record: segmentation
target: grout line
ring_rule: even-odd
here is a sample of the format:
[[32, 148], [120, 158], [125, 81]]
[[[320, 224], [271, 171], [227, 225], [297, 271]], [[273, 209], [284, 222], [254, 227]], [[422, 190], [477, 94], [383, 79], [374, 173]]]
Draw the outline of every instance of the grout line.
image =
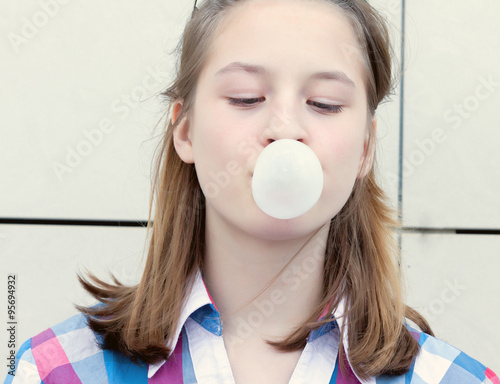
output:
[[496, 229], [495, 230], [491, 229], [457, 229], [455, 234], [470, 234], [475, 235], [473, 234], [480, 235], [500, 235], [500, 230]]
[[[26, 218], [0, 218], [0, 224], [23, 225], [55, 225], [78, 226], [93, 226], [116, 227], [147, 227], [149, 221], [139, 221], [101, 220], [90, 220], [68, 219], [48, 219]], [[420, 227], [403, 227], [398, 230], [399, 239], [405, 233], [441, 234], [453, 234], [488, 235], [500, 235], [500, 229], [482, 228], [442, 228]], [[2, 234], [0, 234], [0, 239], [2, 238]]]
[[432, 234], [442, 234], [473, 235], [500, 235], [500, 229], [474, 228], [440, 228], [418, 227], [402, 227], [401, 232], [411, 233]]
[[68, 219], [49, 219], [27, 218], [0, 218], [0, 224], [34, 225], [56, 225], [79, 226], [94, 226], [117, 227], [147, 227], [148, 221], [114, 220], [90, 220]]
[[[405, 0], [402, 0], [401, 15], [401, 64], [400, 98], [399, 113], [400, 111], [399, 122], [399, 153], [398, 176], [398, 214], [402, 224], [403, 220], [403, 157], [404, 143], [403, 141], [404, 137], [403, 133], [404, 111], [404, 84], [405, 76], [404, 72], [405, 68], [405, 18], [406, 11], [405, 4]], [[402, 243], [401, 233], [398, 234], [398, 244], [400, 250], [402, 246], [401, 241]]]

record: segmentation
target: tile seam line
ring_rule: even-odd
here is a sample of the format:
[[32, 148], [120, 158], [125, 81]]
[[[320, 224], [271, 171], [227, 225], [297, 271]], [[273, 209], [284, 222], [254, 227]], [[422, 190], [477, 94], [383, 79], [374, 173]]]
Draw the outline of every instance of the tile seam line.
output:
[[[403, 168], [404, 136], [403, 132], [404, 114], [404, 102], [405, 80], [405, 65], [406, 25], [405, 21], [406, 9], [406, 0], [401, 0], [401, 41], [400, 45], [401, 57], [401, 76], [399, 114], [399, 148], [398, 171], [398, 214], [401, 221], [401, 225], [403, 225], [403, 197], [402, 193], [403, 185]], [[402, 239], [401, 232], [398, 236], [398, 248], [402, 250]]]
[[39, 218], [0, 218], [0, 224], [9, 225], [56, 225], [79, 226], [94, 226], [117, 227], [146, 227], [148, 223], [147, 221], [135, 220], [103, 220], [81, 219], [61, 219]]

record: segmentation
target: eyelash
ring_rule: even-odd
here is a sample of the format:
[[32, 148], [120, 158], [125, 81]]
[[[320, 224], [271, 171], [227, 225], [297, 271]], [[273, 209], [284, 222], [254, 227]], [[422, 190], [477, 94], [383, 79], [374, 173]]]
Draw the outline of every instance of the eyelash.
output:
[[262, 97], [258, 98], [228, 98], [228, 100], [231, 105], [244, 106], [251, 106], [256, 102], [266, 100]]
[[319, 108], [324, 110], [330, 113], [339, 113], [343, 111], [343, 107], [339, 105], [331, 105], [317, 102], [311, 101], [306, 102], [310, 105], [312, 104]]
[[[228, 98], [229, 104], [239, 106], [248, 107], [254, 105], [256, 102], [265, 100], [265, 98], [261, 97], [259, 98]], [[316, 106], [318, 108], [324, 110], [328, 113], [339, 113], [343, 111], [343, 107], [338, 105], [331, 105], [317, 102], [313, 101], [306, 102], [310, 105]]]

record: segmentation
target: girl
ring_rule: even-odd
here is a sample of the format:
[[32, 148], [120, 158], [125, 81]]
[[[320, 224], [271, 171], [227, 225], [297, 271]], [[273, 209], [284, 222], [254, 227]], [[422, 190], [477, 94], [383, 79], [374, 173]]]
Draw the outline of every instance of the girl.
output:
[[[148, 257], [142, 279], [135, 287], [124, 286], [116, 280], [111, 285], [94, 277], [80, 278], [84, 288], [101, 303], [76, 316], [30, 339], [19, 349], [16, 376], [7, 378], [6, 383], [413, 383], [500, 383], [488, 368], [449, 345], [434, 338], [428, 324], [417, 312], [403, 305], [391, 229], [396, 226], [373, 171], [377, 106], [391, 89], [391, 61], [387, 31], [382, 19], [364, 0], [207, 0], [194, 14], [184, 31], [178, 76], [164, 94], [170, 102], [170, 119], [162, 144], [155, 179], [154, 211]], [[321, 164], [325, 184], [318, 201], [309, 211], [293, 219], [278, 219], [263, 212], [253, 200], [251, 184], [258, 155], [270, 144], [285, 139], [297, 141], [312, 149]], [[411, 319], [421, 330], [414, 330], [406, 321]]]

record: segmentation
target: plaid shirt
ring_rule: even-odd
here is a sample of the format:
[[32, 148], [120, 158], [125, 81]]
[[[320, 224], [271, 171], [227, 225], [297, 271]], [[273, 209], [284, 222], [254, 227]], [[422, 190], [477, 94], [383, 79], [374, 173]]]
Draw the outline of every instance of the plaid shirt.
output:
[[[176, 334], [175, 347], [169, 360], [152, 365], [135, 364], [117, 352], [99, 349], [97, 342], [101, 339], [88, 327], [85, 315], [78, 314], [30, 339], [22, 345], [17, 354], [15, 376], [8, 374], [4, 384], [124, 384], [128, 383], [143, 384], [170, 383], [174, 384], [205, 383], [230, 384], [234, 381], [221, 334], [221, 322], [217, 311], [210, 298], [200, 274], [198, 274], [190, 296], [186, 302]], [[340, 369], [338, 349], [343, 317], [339, 317], [343, 310], [342, 305], [335, 314], [338, 319], [312, 332], [297, 364], [290, 383], [339, 384], [355, 383], [370, 384], [488, 384], [500, 384], [500, 380], [492, 371], [454, 347], [433, 337], [408, 327], [421, 346], [421, 351], [409, 372], [401, 376], [381, 376], [364, 381], [356, 377], [349, 365], [346, 372]], [[344, 338], [344, 346], [348, 352], [347, 340]]]

